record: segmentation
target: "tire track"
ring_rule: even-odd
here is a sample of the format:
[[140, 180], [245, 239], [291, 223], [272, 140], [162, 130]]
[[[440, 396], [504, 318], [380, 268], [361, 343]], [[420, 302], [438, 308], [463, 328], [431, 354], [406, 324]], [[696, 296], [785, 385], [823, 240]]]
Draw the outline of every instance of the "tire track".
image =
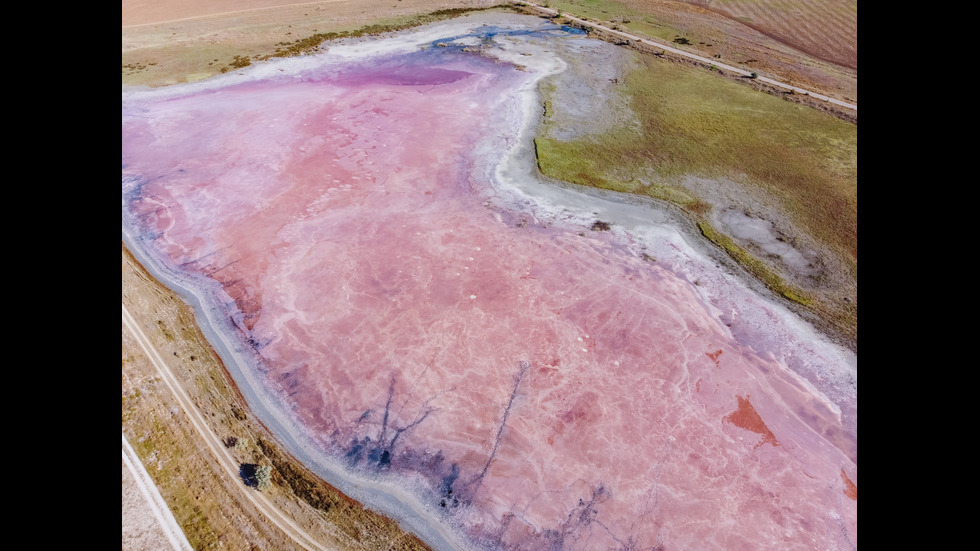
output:
[[122, 309], [122, 322], [137, 341], [143, 351], [154, 365], [162, 379], [187, 414], [189, 420], [221, 465], [226, 475], [230, 477], [235, 487], [240, 489], [241, 497], [247, 500], [273, 524], [302, 547], [310, 551], [329, 551], [298, 525], [286, 516], [261, 493], [248, 490], [243, 484], [239, 483], [239, 476], [236, 462], [217, 437], [208, 427], [204, 419], [159, 353], [123, 304]]
[[[175, 551], [194, 551], [181, 528], [147, 472], [140, 459], [123, 434], [122, 439], [122, 460], [124, 465], [132, 475], [132, 479], [143, 498], [143, 502], [156, 521], [158, 526], [165, 537]], [[127, 544], [124, 527], [123, 549], [128, 548]], [[124, 508], [126, 503], [124, 481]], [[146, 545], [145, 539], [140, 542]]]

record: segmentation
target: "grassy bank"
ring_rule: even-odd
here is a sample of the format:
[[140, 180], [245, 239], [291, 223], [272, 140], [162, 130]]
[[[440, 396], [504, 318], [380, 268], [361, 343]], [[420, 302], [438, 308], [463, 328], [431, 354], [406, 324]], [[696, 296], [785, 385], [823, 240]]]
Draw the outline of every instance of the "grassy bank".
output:
[[[601, 135], [565, 143], [543, 137], [538, 139], [541, 168], [551, 175], [574, 182], [666, 198], [664, 194], [684, 192], [680, 183], [685, 175], [736, 178], [751, 186], [761, 187], [794, 216], [808, 232], [856, 259], [857, 177], [857, 127], [815, 111], [713, 77], [710, 73], [644, 56], [637, 56], [637, 66], [627, 74], [620, 92], [628, 96], [633, 120]], [[681, 198], [677, 203], [686, 204], [694, 200]], [[547, 136], [547, 117], [543, 134]]]
[[[553, 88], [541, 87], [547, 107], [541, 132], [535, 141], [539, 167], [546, 175], [574, 183], [653, 197], [677, 204], [696, 220], [705, 236], [721, 248], [776, 293], [808, 307], [847, 335], [856, 336], [856, 310], [852, 302], [842, 302], [836, 291], [856, 290], [857, 264], [857, 126], [821, 112], [762, 93], [714, 75], [711, 71], [669, 62], [650, 55], [635, 54], [632, 68], [619, 80], [618, 93], [626, 96], [629, 112], [619, 113], [620, 121], [605, 132], [567, 141], [550, 138], [549, 128], [558, 119], [561, 107]], [[746, 248], [711, 225], [712, 194], [737, 198], [742, 192], [764, 198], [767, 208], [789, 219], [800, 235], [810, 236], [834, 257], [837, 268], [833, 280], [846, 282], [840, 289], [828, 289], [824, 281], [807, 281], [790, 274], [769, 259], [750, 253]], [[728, 188], [695, 189], [685, 183], [691, 176]]]

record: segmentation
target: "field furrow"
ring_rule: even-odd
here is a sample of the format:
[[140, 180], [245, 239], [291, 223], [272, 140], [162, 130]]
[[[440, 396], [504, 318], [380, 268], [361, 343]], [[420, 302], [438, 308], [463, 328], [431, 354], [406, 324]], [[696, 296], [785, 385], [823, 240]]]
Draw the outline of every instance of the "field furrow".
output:
[[795, 40], [802, 44], [802, 49], [812, 52], [816, 55], [843, 63], [847, 52], [842, 42], [842, 34], [837, 27], [815, 13], [808, 13], [804, 11], [797, 19], [781, 18], [773, 22], [776, 27], [788, 40]]
[[728, 0], [717, 3], [715, 8], [742, 22], [794, 48], [848, 67], [856, 67], [856, 13], [845, 5], [832, 3], [825, 0], [767, 1]]
[[829, 3], [822, 0], [805, 0], [800, 4], [802, 21], [818, 25], [822, 32], [827, 33], [822, 36], [818, 36], [818, 41], [827, 43], [834, 49], [838, 49], [845, 52], [852, 56], [856, 53], [856, 14], [841, 3]]

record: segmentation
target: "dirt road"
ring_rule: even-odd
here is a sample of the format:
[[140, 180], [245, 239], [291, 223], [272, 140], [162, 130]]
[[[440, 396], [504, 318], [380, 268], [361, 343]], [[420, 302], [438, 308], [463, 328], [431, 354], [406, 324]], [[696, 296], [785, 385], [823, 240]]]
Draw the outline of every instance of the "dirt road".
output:
[[123, 548], [134, 551], [172, 549], [176, 551], [193, 551], [190, 545], [149, 475], [124, 435], [122, 441], [122, 511], [123, 523], [122, 536]]
[[[224, 468], [224, 474], [235, 483], [241, 479], [238, 474], [239, 464], [224, 447], [217, 436], [207, 427], [206, 423], [185, 392], [161, 355], [153, 346], [127, 309], [124, 303], [122, 309], [122, 323], [134, 336], [145, 354], [151, 360], [164, 383], [180, 404], [203, 442]], [[275, 525], [304, 549], [325, 551], [329, 548], [323, 546], [290, 519], [286, 517], [261, 494], [241, 484], [236, 484], [240, 491], [239, 497], [249, 502]]]
[[[405, 532], [395, 522], [369, 510], [321, 480], [279, 447], [271, 433], [257, 420], [197, 325], [190, 307], [151, 276], [122, 245], [122, 420], [123, 436], [130, 443], [193, 548], [302, 550], [308, 549], [420, 551], [428, 548], [417, 538]], [[261, 491], [246, 486], [238, 471], [242, 464], [272, 465], [272, 486]], [[124, 539], [123, 549], [133, 551], [146, 548]]]
[[[752, 78], [753, 72], [722, 63], [716, 59], [712, 59], [687, 52], [662, 43], [613, 29], [596, 22], [579, 18], [566, 12], [562, 12], [561, 17], [582, 26], [590, 26], [620, 38], [663, 49], [668, 52], [738, 74], [744, 77]], [[857, 110], [857, 105], [836, 99], [808, 90], [787, 84], [767, 77], [756, 76], [759, 81], [800, 94], [850, 109]], [[525, 3], [536, 11], [554, 16], [558, 16], [558, 11], [530, 2]]]

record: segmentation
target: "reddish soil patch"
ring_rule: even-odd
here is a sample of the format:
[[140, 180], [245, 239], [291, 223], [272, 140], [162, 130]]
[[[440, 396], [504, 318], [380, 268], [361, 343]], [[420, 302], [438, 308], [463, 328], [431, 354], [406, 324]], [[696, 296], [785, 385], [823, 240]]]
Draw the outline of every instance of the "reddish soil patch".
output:
[[856, 501], [857, 499], [857, 490], [856, 486], [848, 477], [845, 471], [842, 468], [841, 473], [841, 477], [845, 484], [844, 495]]
[[727, 416], [723, 420], [731, 423], [736, 426], [762, 435], [762, 440], [756, 444], [756, 448], [766, 443], [770, 443], [774, 446], [778, 446], [779, 444], [771, 430], [768, 428], [754, 408], [747, 397], [738, 396], [738, 409]]

